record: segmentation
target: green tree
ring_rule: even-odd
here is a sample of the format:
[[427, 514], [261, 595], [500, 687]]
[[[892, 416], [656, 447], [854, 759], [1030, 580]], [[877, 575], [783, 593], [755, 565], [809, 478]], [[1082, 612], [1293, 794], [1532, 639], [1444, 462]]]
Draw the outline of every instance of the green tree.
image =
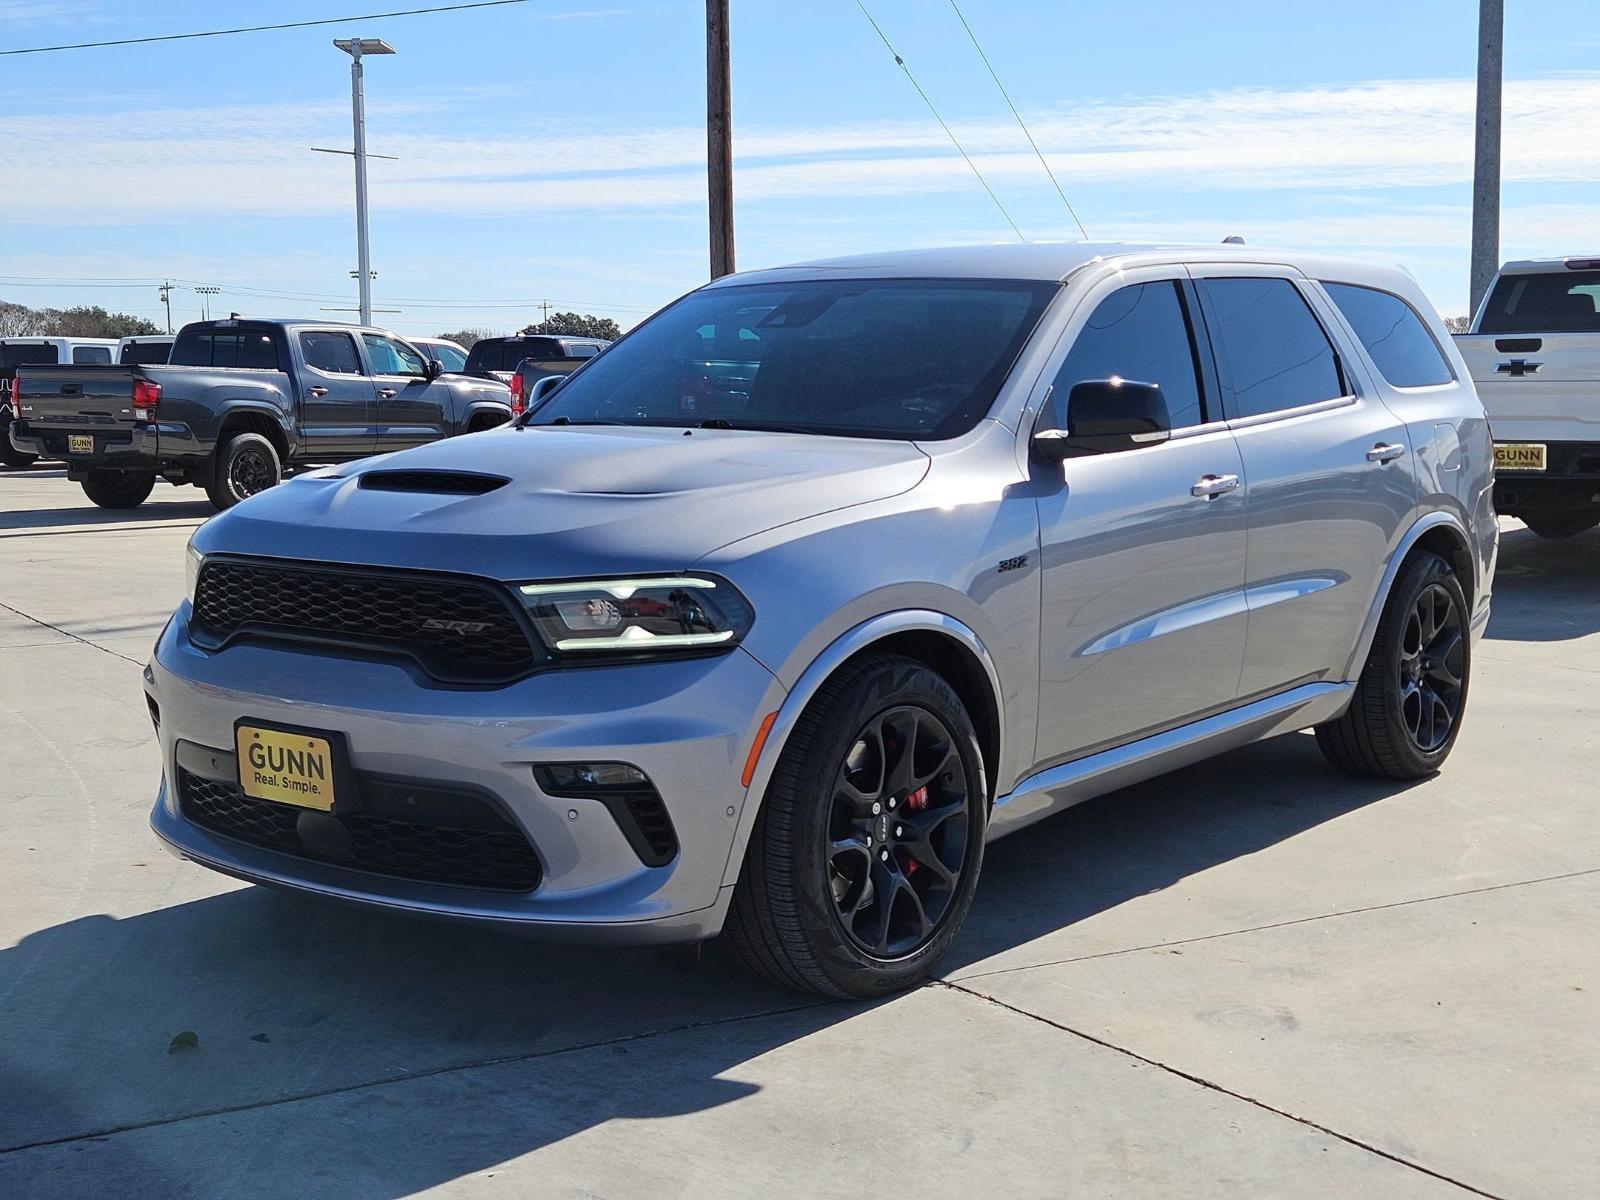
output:
[[468, 328], [453, 332], [445, 332], [435, 335], [440, 339], [454, 342], [466, 349], [470, 350], [476, 341], [496, 336], [495, 330], [481, 328]]
[[526, 335], [566, 335], [615, 340], [621, 337], [621, 330], [614, 319], [567, 312], [551, 314], [546, 320], [528, 326], [521, 331]]
[[111, 338], [154, 335], [162, 332], [161, 328], [148, 319], [124, 313], [109, 312], [101, 306], [76, 306], [65, 309], [46, 309], [38, 314], [41, 333], [47, 336]]

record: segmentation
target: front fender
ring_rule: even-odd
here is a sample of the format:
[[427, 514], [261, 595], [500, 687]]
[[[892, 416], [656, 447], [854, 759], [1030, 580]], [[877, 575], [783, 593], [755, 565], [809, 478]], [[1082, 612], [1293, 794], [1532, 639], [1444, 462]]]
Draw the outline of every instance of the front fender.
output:
[[983, 666], [996, 707], [1000, 742], [997, 760], [1003, 762], [1006, 731], [1003, 690], [994, 660], [978, 635], [964, 623], [944, 613], [918, 609], [884, 613], [856, 625], [829, 644], [798, 677], [777, 710], [750, 776], [724, 875], [723, 886], [736, 884], [753, 827], [775, 767], [802, 713], [823, 684], [847, 659], [892, 635], [910, 632], [935, 632], [949, 637], [965, 646]]

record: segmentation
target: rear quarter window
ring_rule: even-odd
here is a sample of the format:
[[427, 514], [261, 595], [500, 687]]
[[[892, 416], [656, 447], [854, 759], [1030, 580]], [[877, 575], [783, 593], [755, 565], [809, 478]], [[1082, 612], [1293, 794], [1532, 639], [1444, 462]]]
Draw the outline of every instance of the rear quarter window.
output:
[[1435, 340], [1418, 314], [1404, 299], [1384, 291], [1356, 285], [1325, 282], [1323, 286], [1355, 332], [1385, 380], [1395, 387], [1419, 387], [1451, 383], [1454, 377]]

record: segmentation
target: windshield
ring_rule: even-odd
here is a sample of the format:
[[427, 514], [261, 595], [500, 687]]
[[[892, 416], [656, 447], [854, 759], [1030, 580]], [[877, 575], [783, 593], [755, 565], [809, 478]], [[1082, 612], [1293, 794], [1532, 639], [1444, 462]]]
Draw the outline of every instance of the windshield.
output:
[[1485, 307], [1477, 330], [1481, 333], [1536, 332], [1600, 332], [1600, 271], [1566, 271], [1518, 275], [1503, 275], [1497, 283]]
[[465, 366], [468, 353], [451, 342], [430, 342], [420, 347], [426, 356], [439, 360], [446, 372], [457, 373], [461, 372]]
[[530, 424], [588, 423], [749, 428], [894, 439], [942, 439], [960, 435], [987, 413], [1008, 371], [1058, 286], [1052, 283], [973, 280], [823, 280], [719, 287], [693, 292], [588, 363], [535, 411]]

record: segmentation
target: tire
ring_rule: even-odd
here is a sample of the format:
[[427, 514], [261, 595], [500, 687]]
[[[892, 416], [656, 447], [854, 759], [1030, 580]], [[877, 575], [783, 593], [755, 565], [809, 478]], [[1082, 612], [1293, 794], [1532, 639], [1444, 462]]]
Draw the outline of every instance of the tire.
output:
[[1554, 540], [1569, 538], [1587, 531], [1600, 524], [1600, 510], [1581, 509], [1568, 511], [1564, 510], [1526, 514], [1520, 517], [1529, 530], [1541, 539]]
[[10, 468], [19, 469], [30, 467], [39, 460], [39, 456], [31, 452], [23, 452], [14, 447], [9, 437], [11, 421], [9, 417], [0, 422], [0, 463]]
[[930, 973], [946, 953], [967, 917], [981, 867], [988, 800], [979, 743], [967, 711], [945, 680], [921, 663], [898, 656], [870, 654], [848, 664], [826, 682], [802, 715], [782, 752], [755, 824], [725, 930], [735, 953], [754, 974], [783, 985], [832, 997], [875, 997], [913, 986]]
[[207, 494], [213, 506], [220, 511], [227, 510], [242, 501], [281, 482], [283, 476], [281, 460], [276, 449], [267, 437], [254, 433], [242, 432], [229, 435], [216, 450], [211, 474], [206, 484]]
[[1437, 554], [1421, 553], [1408, 560], [1393, 585], [1351, 703], [1344, 715], [1314, 729], [1319, 747], [1330, 762], [1351, 774], [1399, 780], [1419, 779], [1436, 772], [1448, 756], [1459, 732], [1467, 700], [1472, 652], [1467, 600], [1453, 567]]
[[127, 509], [139, 506], [150, 496], [156, 481], [156, 476], [106, 469], [93, 470], [83, 481], [81, 485], [86, 496], [98, 506], [109, 509]]

